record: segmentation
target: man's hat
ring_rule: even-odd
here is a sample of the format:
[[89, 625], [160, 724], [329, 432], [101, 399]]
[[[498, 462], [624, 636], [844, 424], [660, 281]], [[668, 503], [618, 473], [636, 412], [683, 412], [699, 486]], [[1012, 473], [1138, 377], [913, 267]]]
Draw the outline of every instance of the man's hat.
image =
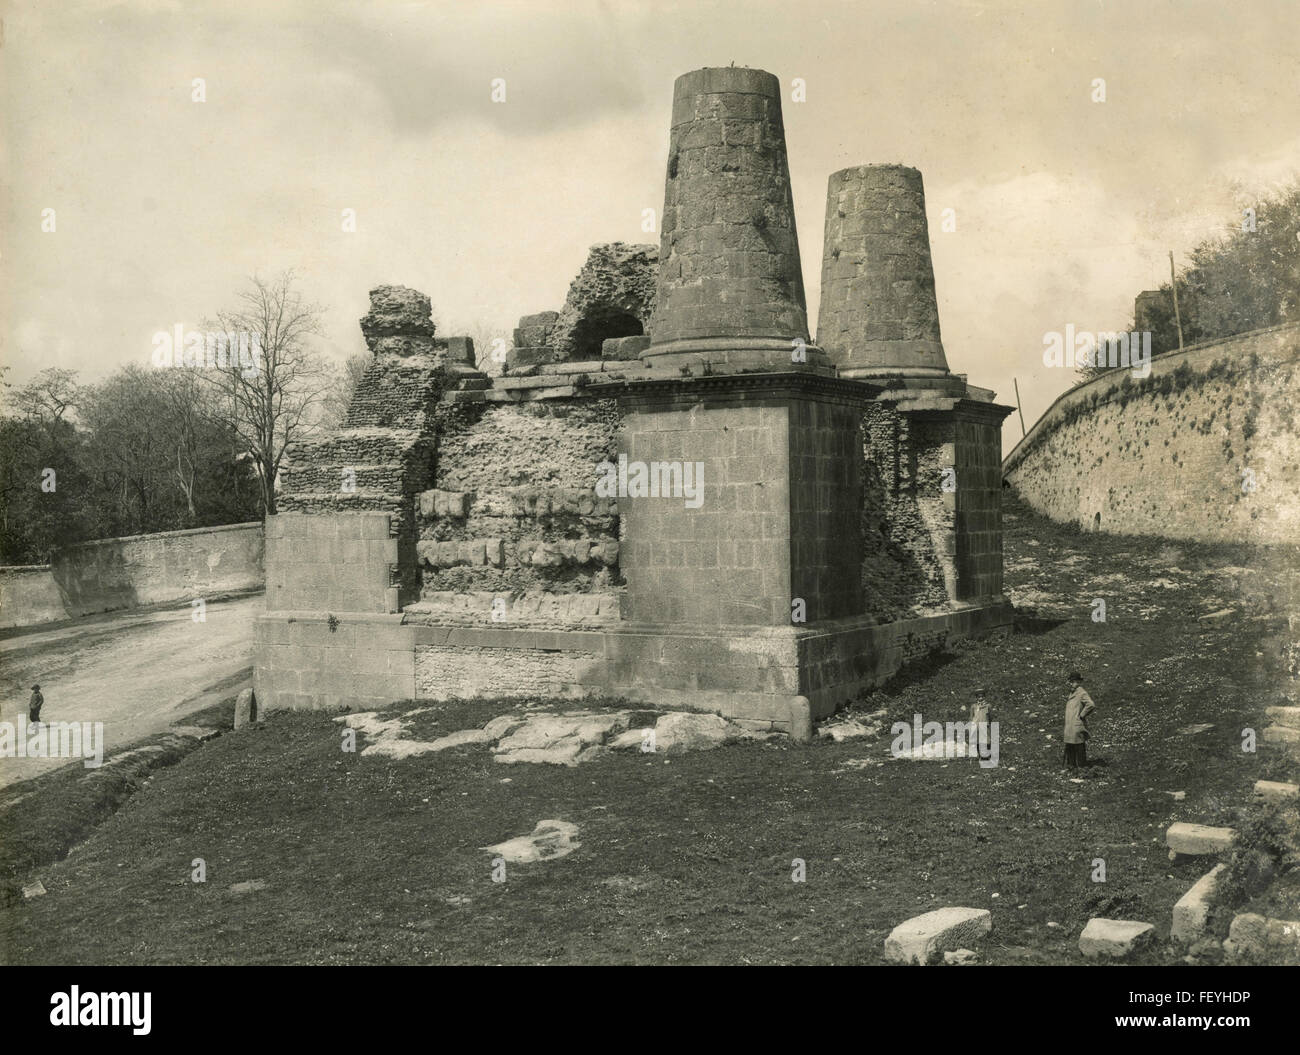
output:
[[1081, 683], [1083, 679], [1082, 675], [1076, 671], [1071, 671], [1068, 676], [1068, 680], [1072, 682], [1077, 682]]
[[38, 685], [33, 685], [32, 688], [33, 691], [39, 691], [40, 686]]

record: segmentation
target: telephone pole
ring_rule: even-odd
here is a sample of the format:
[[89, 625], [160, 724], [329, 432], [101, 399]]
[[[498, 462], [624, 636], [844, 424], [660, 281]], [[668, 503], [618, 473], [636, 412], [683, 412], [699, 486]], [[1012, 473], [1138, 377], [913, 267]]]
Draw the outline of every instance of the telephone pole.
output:
[[1171, 288], [1175, 313], [1179, 342], [1179, 350], [1182, 350], [1184, 346], [1183, 333], [1180, 314], [1174, 267], [1174, 260], [1172, 250], [1169, 255], [1171, 278]]

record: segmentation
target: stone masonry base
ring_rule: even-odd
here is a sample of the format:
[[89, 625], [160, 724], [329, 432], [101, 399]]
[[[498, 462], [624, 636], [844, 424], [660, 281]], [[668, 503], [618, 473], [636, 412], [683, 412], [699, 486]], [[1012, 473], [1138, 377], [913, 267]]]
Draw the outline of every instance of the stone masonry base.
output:
[[615, 628], [588, 631], [405, 624], [400, 614], [300, 612], [268, 612], [257, 619], [255, 692], [262, 707], [275, 708], [377, 708], [404, 699], [542, 696], [569, 698], [608, 694], [657, 708], [714, 712], [760, 729], [808, 736], [811, 721], [827, 717], [857, 694], [883, 682], [906, 663], [958, 639], [1011, 626], [1014, 612], [1008, 601], [1000, 599], [892, 623], [876, 624], [862, 618], [831, 619], [808, 627], [700, 627], [623, 624]]

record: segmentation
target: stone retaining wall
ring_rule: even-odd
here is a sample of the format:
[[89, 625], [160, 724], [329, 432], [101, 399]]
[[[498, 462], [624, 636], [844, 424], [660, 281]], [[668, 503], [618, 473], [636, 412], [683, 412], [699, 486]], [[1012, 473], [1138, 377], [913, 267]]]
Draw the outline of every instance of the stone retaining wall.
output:
[[261, 589], [264, 585], [262, 522], [248, 523], [96, 540], [65, 547], [48, 566], [0, 568], [0, 627], [19, 627], [137, 606]]

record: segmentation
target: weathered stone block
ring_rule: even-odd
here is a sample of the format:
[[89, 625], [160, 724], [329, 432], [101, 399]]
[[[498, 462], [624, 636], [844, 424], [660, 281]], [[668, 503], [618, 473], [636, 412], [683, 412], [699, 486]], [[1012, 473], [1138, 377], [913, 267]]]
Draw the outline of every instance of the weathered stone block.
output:
[[253, 690], [245, 689], [238, 694], [235, 705], [234, 728], [239, 729], [258, 720], [260, 716], [257, 713]]
[[1218, 878], [1227, 866], [1220, 863], [1195, 883], [1174, 906], [1170, 938], [1190, 945], [1204, 936], [1212, 899]]
[[1179, 822], [1170, 826], [1166, 835], [1166, 843], [1172, 853], [1187, 855], [1210, 855], [1224, 852], [1230, 848], [1236, 834], [1234, 829]]
[[978, 941], [992, 930], [991, 913], [987, 910], [958, 907], [948, 907], [928, 912], [908, 920], [894, 928], [884, 944], [884, 959], [895, 963], [928, 965], [936, 962], [944, 951], [952, 951]]
[[1078, 943], [1080, 951], [1084, 956], [1091, 958], [1123, 958], [1140, 948], [1154, 941], [1156, 934], [1153, 924], [1134, 921], [1125, 921], [1100, 918], [1091, 918], [1084, 929]]
[[623, 337], [605, 339], [601, 346], [601, 360], [624, 361], [637, 360], [649, 348], [651, 339], [650, 335], [636, 335]]
[[1300, 785], [1291, 783], [1260, 780], [1254, 786], [1254, 793], [1256, 798], [1266, 803], [1280, 803], [1295, 799], [1300, 795]]
[[1235, 916], [1230, 926], [1228, 939], [1224, 943], [1224, 951], [1230, 961], [1252, 960], [1258, 963], [1294, 962], [1300, 955], [1300, 921], [1267, 918], [1256, 913], [1244, 913]]
[[472, 338], [465, 336], [447, 337], [446, 345], [448, 361], [471, 366], [476, 366], [475, 350]]

